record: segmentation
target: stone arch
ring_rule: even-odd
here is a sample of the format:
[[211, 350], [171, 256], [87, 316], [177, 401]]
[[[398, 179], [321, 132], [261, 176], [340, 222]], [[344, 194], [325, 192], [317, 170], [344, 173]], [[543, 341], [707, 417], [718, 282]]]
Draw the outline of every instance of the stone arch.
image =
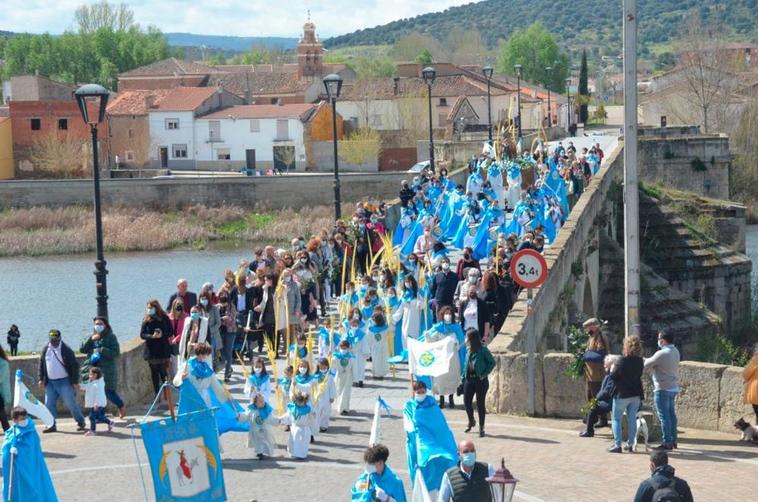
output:
[[590, 280], [588, 276], [586, 276], [583, 291], [582, 307], [582, 311], [586, 318], [596, 317], [596, 310], [594, 304], [592, 292], [592, 286]]

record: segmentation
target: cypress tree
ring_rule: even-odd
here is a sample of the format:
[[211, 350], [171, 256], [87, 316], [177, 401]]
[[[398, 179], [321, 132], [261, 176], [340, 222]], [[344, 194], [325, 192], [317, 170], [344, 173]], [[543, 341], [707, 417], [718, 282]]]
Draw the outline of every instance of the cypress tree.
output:
[[581, 96], [579, 112], [579, 121], [586, 124], [589, 118], [588, 113], [589, 92], [588, 87], [588, 73], [586, 49], [582, 53], [580, 72], [578, 86], [578, 94]]

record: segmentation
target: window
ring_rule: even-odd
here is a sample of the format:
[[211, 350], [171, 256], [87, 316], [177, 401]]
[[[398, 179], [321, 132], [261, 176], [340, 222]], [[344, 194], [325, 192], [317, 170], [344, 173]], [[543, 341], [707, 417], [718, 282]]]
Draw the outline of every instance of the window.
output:
[[128, 138], [133, 138], [133, 129], [129, 128], [128, 131]]
[[230, 153], [230, 149], [226, 148], [220, 148], [216, 150], [217, 156], [217, 160], [230, 160], [231, 156]]
[[285, 141], [289, 140], [288, 119], [277, 119], [277, 129], [276, 140], [281, 141]]
[[58, 129], [61, 130], [67, 130], [68, 128], [68, 119], [64, 118], [62, 119], [58, 119]]
[[446, 97], [440, 97], [439, 100], [439, 106], [447, 106], [447, 101]]
[[134, 152], [132, 151], [125, 151], [125, 160], [128, 162], [134, 161]]
[[179, 119], [165, 119], [165, 128], [168, 130], [175, 130], [179, 129]]
[[217, 141], [221, 141], [220, 130], [220, 121], [216, 120], [212, 120], [208, 122], [209, 128], [209, 141], [212, 142]]
[[172, 146], [173, 158], [187, 158], [187, 145], [185, 144], [173, 144]]
[[32, 118], [31, 121], [31, 130], [37, 131], [41, 129], [41, 119], [37, 118]]
[[260, 120], [258, 119], [251, 119], [250, 122], [250, 131], [251, 133], [255, 133], [260, 132]]
[[270, 98], [270, 104], [277, 105], [281, 104], [280, 103], [280, 98], [276, 97], [272, 98]]

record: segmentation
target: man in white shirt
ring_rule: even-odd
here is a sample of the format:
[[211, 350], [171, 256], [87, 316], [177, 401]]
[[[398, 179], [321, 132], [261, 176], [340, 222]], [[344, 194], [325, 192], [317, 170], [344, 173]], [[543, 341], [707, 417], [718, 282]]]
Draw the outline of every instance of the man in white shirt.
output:
[[438, 502], [492, 502], [491, 492], [486, 478], [494, 476], [497, 470], [494, 466], [476, 461], [476, 450], [472, 441], [464, 440], [459, 443], [458, 449], [460, 460], [459, 464], [449, 470], [443, 475], [438, 496]]
[[678, 379], [680, 356], [679, 352], [673, 343], [674, 339], [671, 333], [659, 332], [658, 337], [658, 349], [653, 356], [644, 360], [644, 369], [651, 372], [654, 386], [654, 402], [661, 425], [663, 438], [663, 442], [657, 449], [671, 450], [677, 447], [677, 418], [675, 410], [675, 398], [679, 391]]
[[[86, 430], [84, 417], [77, 402], [75, 393], [79, 386], [79, 365], [73, 350], [61, 341], [61, 334], [59, 330], [54, 329], [49, 332], [49, 342], [41, 351], [39, 370], [39, 383], [45, 387], [45, 405], [53, 416], [57, 420], [57, 403], [59, 398], [63, 399], [78, 425], [77, 431]], [[57, 432], [56, 422], [53, 425], [43, 430], [43, 433]]]

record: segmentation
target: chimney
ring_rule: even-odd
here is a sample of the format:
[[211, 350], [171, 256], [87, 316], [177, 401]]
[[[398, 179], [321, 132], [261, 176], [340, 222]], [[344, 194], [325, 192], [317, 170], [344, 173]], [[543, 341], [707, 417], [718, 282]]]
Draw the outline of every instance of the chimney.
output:
[[394, 96], [397, 96], [399, 91], [398, 86], [399, 88], [399, 82], [400, 78], [398, 76], [394, 76], [393, 79], [393, 92]]

